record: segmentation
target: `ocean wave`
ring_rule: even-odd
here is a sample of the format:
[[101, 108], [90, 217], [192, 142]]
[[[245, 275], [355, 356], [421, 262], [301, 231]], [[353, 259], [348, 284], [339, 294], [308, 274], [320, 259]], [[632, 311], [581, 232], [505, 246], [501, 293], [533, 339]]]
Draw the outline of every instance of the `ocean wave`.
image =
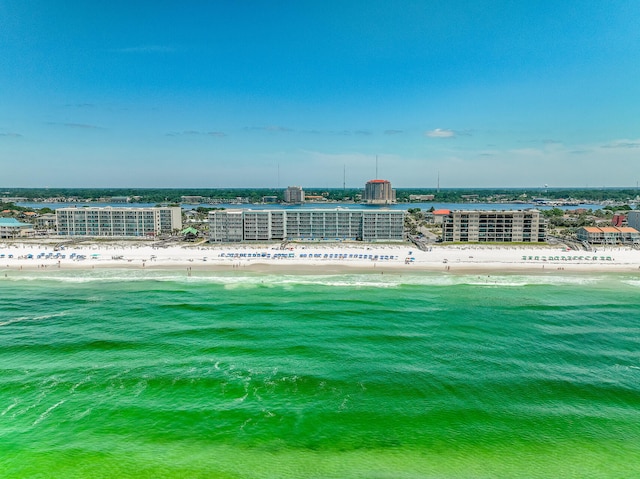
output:
[[236, 289], [266, 287], [320, 286], [333, 287], [367, 287], [390, 288], [405, 286], [451, 286], [462, 285], [496, 287], [521, 287], [533, 285], [595, 285], [601, 283], [610, 283], [615, 280], [633, 287], [640, 287], [640, 280], [612, 274], [588, 275], [559, 275], [498, 273], [494, 274], [447, 274], [428, 272], [394, 273], [373, 273], [287, 274], [235, 272], [198, 272], [194, 273], [175, 270], [111, 270], [92, 270], [43, 274], [28, 274], [12, 276], [11, 281], [71, 283], [75, 284], [90, 283], [105, 283], [150, 282], [179, 284], [187, 287], [191, 285], [219, 284], [228, 289]]
[[35, 426], [47, 418], [52, 411], [61, 405], [64, 404], [65, 400], [63, 399], [58, 402], [50, 407], [44, 412], [34, 421], [32, 425]]
[[64, 312], [59, 312], [55, 313], [39, 315], [29, 316], [21, 316], [13, 318], [8, 319], [4, 321], [0, 321], [0, 327], [5, 326], [16, 323], [28, 321], [41, 321], [53, 318], [64, 317], [67, 313], [63, 311]]
[[12, 403], [5, 409], [0, 413], [0, 416], [4, 416], [15, 407], [20, 403], [15, 399], [14, 399]]

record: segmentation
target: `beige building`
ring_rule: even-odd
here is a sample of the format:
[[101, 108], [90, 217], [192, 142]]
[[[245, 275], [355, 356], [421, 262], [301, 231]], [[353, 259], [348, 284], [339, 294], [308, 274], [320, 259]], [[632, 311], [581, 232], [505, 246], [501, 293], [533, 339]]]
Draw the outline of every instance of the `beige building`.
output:
[[410, 195], [409, 198], [410, 201], [433, 201], [436, 195], [430, 194], [426, 195]]
[[305, 193], [305, 201], [312, 202], [327, 202], [327, 198], [321, 195], [306, 195]]
[[297, 240], [340, 241], [344, 240], [377, 241], [404, 241], [404, 220], [405, 212], [401, 210], [312, 209], [304, 209], [284, 210], [217, 210], [209, 213], [210, 242], [272, 241]]
[[171, 234], [182, 229], [181, 207], [157, 207], [141, 208], [119, 207], [70, 207], [56, 209], [57, 234], [63, 236], [114, 237], [154, 237]]
[[299, 204], [305, 202], [305, 193], [301, 186], [289, 186], [284, 193], [284, 202], [288, 203]]
[[388, 180], [377, 180], [371, 180], [366, 183], [363, 198], [363, 202], [366, 204], [379, 205], [396, 204], [396, 193], [394, 189], [392, 189], [391, 184]]
[[56, 215], [53, 213], [46, 213], [34, 218], [33, 221], [34, 226], [39, 229], [55, 229], [56, 223]]
[[454, 211], [443, 218], [443, 241], [448, 242], [546, 242], [546, 223], [537, 210], [514, 211], [495, 211], [465, 210], [463, 211]]

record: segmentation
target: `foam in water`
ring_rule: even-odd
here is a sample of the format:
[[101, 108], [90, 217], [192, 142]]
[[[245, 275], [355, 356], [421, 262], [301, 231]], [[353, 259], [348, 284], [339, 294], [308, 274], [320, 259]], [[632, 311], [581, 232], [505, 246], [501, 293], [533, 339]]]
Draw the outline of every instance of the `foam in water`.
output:
[[18, 323], [26, 321], [41, 321], [53, 318], [63, 317], [68, 313], [64, 312], [58, 312], [56, 313], [39, 315], [31, 316], [22, 316], [8, 319], [4, 321], [0, 321], [0, 326], [6, 326], [11, 324]]
[[640, 279], [636, 280], [625, 280], [624, 283], [628, 285], [636, 288], [640, 288]]
[[55, 404], [50, 407], [44, 412], [34, 421], [32, 425], [35, 426], [37, 425], [48, 417], [53, 410], [64, 404], [65, 400], [60, 400], [59, 402]]
[[107, 270], [84, 270], [80, 272], [38, 273], [28, 273], [11, 276], [9, 281], [45, 281], [80, 284], [87, 283], [106, 283], [156, 281], [160, 283], [195, 284], [223, 284], [228, 289], [299, 285], [321, 285], [331, 287], [375, 287], [386, 288], [404, 285], [443, 286], [464, 285], [510, 287], [520, 287], [530, 285], [591, 285], [610, 281], [614, 278], [624, 279], [625, 283], [631, 286], [640, 286], [640, 280], [627, 278], [622, 275], [608, 275], [532, 274], [528, 275], [516, 274], [446, 274], [430, 272], [418, 273], [393, 273], [379, 274], [375, 273], [353, 274], [313, 274], [290, 275], [263, 273], [225, 273], [201, 272], [188, 277], [183, 271], [131, 270], [105, 269]]

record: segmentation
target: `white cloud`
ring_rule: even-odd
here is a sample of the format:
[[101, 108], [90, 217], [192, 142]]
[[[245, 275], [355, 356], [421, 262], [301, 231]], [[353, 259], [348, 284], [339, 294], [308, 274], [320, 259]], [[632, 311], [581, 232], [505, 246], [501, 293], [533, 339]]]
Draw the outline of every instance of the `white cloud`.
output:
[[204, 136], [204, 135], [218, 138], [222, 138], [227, 136], [227, 134], [223, 132], [219, 131], [212, 131], [206, 132], [195, 130], [187, 130], [180, 132], [169, 132], [164, 135], [169, 137], [190, 136]]
[[245, 127], [244, 130], [247, 131], [265, 131], [279, 133], [287, 133], [295, 131], [290, 128], [278, 125], [269, 125], [267, 126], [261, 126]]
[[614, 140], [609, 143], [601, 146], [603, 148], [640, 148], [640, 140]]
[[453, 130], [436, 128], [436, 129], [425, 132], [425, 136], [432, 138], [452, 138], [456, 136], [456, 134]]

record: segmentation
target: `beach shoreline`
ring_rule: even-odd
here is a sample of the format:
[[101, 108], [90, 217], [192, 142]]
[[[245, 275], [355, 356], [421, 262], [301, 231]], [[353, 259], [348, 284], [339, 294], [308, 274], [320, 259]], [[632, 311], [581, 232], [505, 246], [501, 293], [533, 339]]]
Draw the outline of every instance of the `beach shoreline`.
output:
[[589, 251], [576, 251], [557, 245], [482, 245], [478, 244], [434, 245], [423, 251], [409, 244], [348, 243], [224, 244], [195, 244], [175, 243], [168, 245], [145, 241], [86, 241], [68, 244], [50, 241], [0, 241], [0, 270], [5, 276], [10, 272], [25, 270], [34, 271], [101, 269], [105, 268], [197, 271], [243, 271], [261, 273], [308, 274], [442, 272], [447, 273], [563, 273], [640, 272], [640, 250], [629, 247], [605, 246]]

